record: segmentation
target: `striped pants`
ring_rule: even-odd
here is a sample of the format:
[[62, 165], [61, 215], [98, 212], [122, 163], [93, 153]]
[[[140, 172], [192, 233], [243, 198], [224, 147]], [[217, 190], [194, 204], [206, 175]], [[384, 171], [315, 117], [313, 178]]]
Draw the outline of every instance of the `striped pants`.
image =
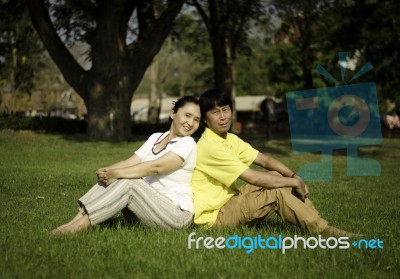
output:
[[183, 210], [177, 205], [173, 203], [170, 199], [157, 191], [142, 179], [120, 179], [105, 187], [99, 184], [94, 185], [87, 193], [78, 200], [79, 205], [83, 207], [89, 218], [92, 225], [100, 223], [112, 217], [117, 213], [127, 208], [144, 224], [150, 226], [158, 226], [173, 229], [178, 229], [187, 227], [193, 222], [193, 215], [190, 211]]

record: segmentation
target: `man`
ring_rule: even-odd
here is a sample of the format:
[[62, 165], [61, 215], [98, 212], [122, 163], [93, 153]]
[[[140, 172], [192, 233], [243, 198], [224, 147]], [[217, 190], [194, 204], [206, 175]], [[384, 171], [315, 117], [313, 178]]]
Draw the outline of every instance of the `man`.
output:
[[[321, 233], [340, 236], [355, 236], [355, 235], [328, 225], [327, 221], [321, 218], [307, 197], [308, 191], [307, 187], [298, 175], [282, 163], [270, 156], [261, 153], [235, 135], [228, 132], [231, 126], [232, 112], [232, 103], [230, 98], [217, 90], [213, 89], [202, 94], [200, 98], [200, 104], [202, 119], [206, 126], [205, 130], [197, 144], [197, 156], [196, 167], [192, 179], [192, 188], [195, 211], [194, 223], [209, 228], [233, 227], [256, 224], [275, 212], [284, 220], [296, 225], [309, 232], [319, 234]], [[253, 163], [269, 171], [254, 170], [249, 167]], [[247, 183], [238, 189], [235, 185], [238, 178]]]

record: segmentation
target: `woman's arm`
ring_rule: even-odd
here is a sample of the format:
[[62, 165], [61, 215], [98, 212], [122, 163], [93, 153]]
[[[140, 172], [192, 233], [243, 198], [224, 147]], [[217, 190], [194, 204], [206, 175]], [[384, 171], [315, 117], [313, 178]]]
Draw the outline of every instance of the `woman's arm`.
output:
[[174, 152], [169, 152], [158, 159], [139, 163], [135, 165], [125, 166], [118, 168], [105, 168], [98, 171], [97, 174], [101, 182], [108, 185], [118, 179], [124, 178], [129, 179], [134, 179], [141, 178], [147, 176], [159, 175], [169, 173], [178, 169], [181, 167], [184, 160]]
[[154, 142], [159, 135], [160, 134], [156, 133], [150, 136], [140, 147], [140, 148], [136, 150], [134, 154], [129, 158], [121, 161], [109, 166], [100, 168], [97, 172], [104, 170], [104, 169], [125, 168], [131, 166], [137, 165], [138, 164], [142, 161], [141, 157], [140, 153], [141, 154], [145, 151], [149, 150], [154, 143]]
[[123, 168], [136, 165], [140, 163], [141, 162], [141, 158], [135, 154], [129, 158], [125, 160], [123, 160], [114, 164], [100, 169], [110, 169], [119, 168]]
[[99, 183], [107, 185], [104, 181], [102, 177], [99, 175], [101, 174], [106, 170], [121, 168], [125, 168], [127, 167], [136, 165], [140, 163], [141, 162], [141, 158], [135, 154], [129, 158], [125, 160], [121, 161], [107, 167], [103, 167], [98, 169], [96, 172], [96, 173], [98, 180]]

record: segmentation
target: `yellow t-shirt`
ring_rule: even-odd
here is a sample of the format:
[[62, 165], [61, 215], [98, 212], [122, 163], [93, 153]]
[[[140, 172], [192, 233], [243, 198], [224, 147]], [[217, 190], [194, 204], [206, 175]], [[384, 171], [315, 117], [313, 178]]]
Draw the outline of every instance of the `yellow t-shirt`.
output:
[[197, 144], [197, 155], [196, 166], [192, 178], [191, 184], [193, 196], [195, 214], [194, 219], [195, 224], [211, 227], [215, 222], [220, 209], [236, 192], [236, 188], [233, 184], [242, 173], [253, 163], [259, 152], [250, 145], [242, 140], [234, 134], [228, 133], [226, 139], [219, 136], [209, 129], [206, 128]]

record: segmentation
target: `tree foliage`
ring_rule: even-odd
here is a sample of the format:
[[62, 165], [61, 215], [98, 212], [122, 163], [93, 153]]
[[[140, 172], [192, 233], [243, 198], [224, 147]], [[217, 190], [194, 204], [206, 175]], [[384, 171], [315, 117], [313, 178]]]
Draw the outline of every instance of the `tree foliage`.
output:
[[0, 102], [3, 93], [8, 92], [13, 95], [12, 104], [3, 104], [6, 110], [15, 112], [16, 108], [15, 103], [18, 96], [22, 94], [28, 94], [32, 93], [34, 74], [42, 65], [42, 61], [41, 56], [43, 48], [33, 30], [28, 14], [24, 8], [23, 2], [15, 1], [2, 1], [0, 4]]
[[234, 96], [235, 76], [235, 62], [238, 50], [246, 48], [246, 41], [251, 25], [251, 19], [256, 19], [263, 16], [265, 1], [240, 0], [222, 1], [209, 0], [205, 1], [197, 0], [188, 1], [196, 8], [202, 19], [208, 33], [212, 52], [213, 61], [214, 79], [215, 87], [222, 91], [226, 91], [229, 94]]
[[[278, 1], [272, 0], [186, 0], [190, 5], [183, 6], [184, 0], [130, 0], [50, 0], [13, 1], [2, 0], [0, 6], [0, 92], [30, 92], [36, 83], [32, 83], [34, 74], [47, 75], [52, 72], [41, 54], [42, 43], [38, 40], [24, 8], [28, 7], [34, 26], [50, 56], [68, 83], [84, 100], [87, 108], [88, 134], [94, 138], [126, 139], [130, 137], [130, 103], [134, 93], [148, 94], [152, 85], [156, 84], [157, 99], [164, 94], [178, 96], [184, 94], [197, 95], [213, 85], [234, 95], [258, 95], [265, 94], [283, 97], [288, 91], [333, 85], [328, 81], [314, 73], [317, 64], [321, 64], [336, 77], [340, 75], [337, 53], [348, 50], [355, 72], [370, 61], [375, 69], [354, 82], [374, 81], [377, 85], [379, 97], [383, 99], [400, 100], [398, 75], [400, 75], [399, 51], [400, 47], [400, 2], [393, 0], [282, 0]], [[80, 61], [71, 49], [78, 41], [87, 46], [86, 61]], [[36, 79], [38, 89], [46, 92], [53, 78], [42, 77]], [[149, 65], [156, 67], [151, 82]], [[346, 81], [355, 73], [348, 69]]]
[[[400, 100], [399, 84], [398, 77], [400, 74], [400, 2], [393, 0], [374, 1], [370, 0], [355, 0], [353, 1], [341, 0], [335, 2], [335, 6], [327, 12], [321, 15], [320, 28], [320, 51], [324, 53], [329, 59], [325, 59], [328, 69], [332, 65], [336, 66], [332, 71], [337, 70], [337, 51], [349, 51], [350, 57], [354, 59], [356, 64], [355, 70], [359, 70], [366, 62], [371, 62], [374, 67], [372, 77], [370, 73], [357, 80], [357, 82], [366, 81], [375, 81], [378, 87], [378, 93], [381, 99]], [[350, 70], [349, 75], [355, 75]]]
[[[130, 105], [132, 97], [146, 70], [161, 47], [183, 5], [184, 0], [157, 1], [102, 0], [92, 1], [88, 0], [78, 1], [54, 1], [32, 0], [26, 2], [28, 7], [33, 24], [50, 55], [62, 73], [65, 79], [71, 86], [84, 100], [88, 111], [87, 119], [89, 136], [96, 139], [111, 139], [122, 140], [130, 138], [131, 134], [130, 126]], [[82, 67], [68, 49], [66, 43], [77, 40], [84, 40], [90, 47], [89, 58], [91, 62], [90, 68], [86, 69]]]

